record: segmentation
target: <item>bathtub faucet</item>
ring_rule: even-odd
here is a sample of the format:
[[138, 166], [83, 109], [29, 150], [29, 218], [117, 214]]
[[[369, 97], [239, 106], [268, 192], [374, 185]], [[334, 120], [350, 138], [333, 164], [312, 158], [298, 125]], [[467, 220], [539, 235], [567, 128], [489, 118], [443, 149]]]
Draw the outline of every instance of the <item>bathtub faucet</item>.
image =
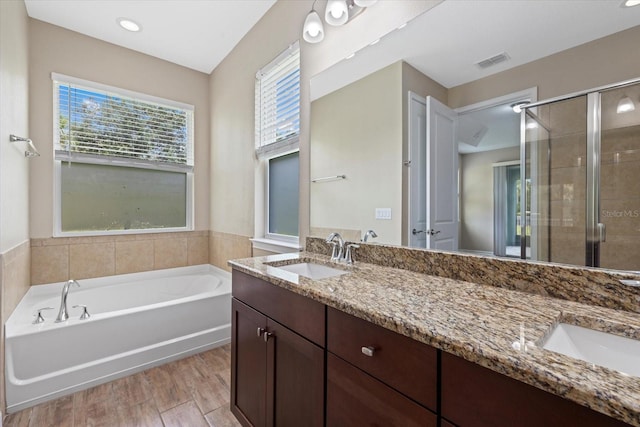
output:
[[70, 280], [65, 283], [62, 292], [61, 299], [61, 303], [58, 315], [55, 321], [56, 323], [66, 321], [69, 317], [67, 307], [67, 296], [70, 289], [71, 285], [75, 285], [80, 288], [80, 284], [75, 280]]

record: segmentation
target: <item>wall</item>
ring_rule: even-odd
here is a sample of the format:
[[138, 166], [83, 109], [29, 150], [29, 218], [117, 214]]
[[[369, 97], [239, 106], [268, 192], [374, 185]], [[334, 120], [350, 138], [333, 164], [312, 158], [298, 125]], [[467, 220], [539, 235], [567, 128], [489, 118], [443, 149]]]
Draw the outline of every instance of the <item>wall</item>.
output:
[[[29, 206], [28, 193], [30, 160], [24, 157], [24, 143], [9, 143], [9, 135], [14, 134], [29, 138], [29, 97], [28, 74], [29, 70], [28, 51], [28, 19], [24, 3], [17, 0], [0, 1], [0, 209], [0, 317], [3, 325], [30, 285], [29, 269], [30, 259], [29, 242]], [[0, 369], [0, 412], [5, 406], [4, 381], [4, 369]], [[0, 367], [4, 367], [4, 326], [0, 330]]]
[[[181, 266], [208, 262], [209, 198], [209, 126], [208, 75], [36, 20], [29, 20], [30, 40], [29, 44], [30, 66], [30, 134], [43, 156], [32, 160], [30, 179], [30, 219], [32, 243], [32, 283], [36, 284]], [[194, 232], [168, 233], [72, 238], [53, 238], [53, 148], [52, 127], [53, 107], [52, 72], [59, 73], [117, 87], [194, 105], [195, 115]]]
[[[212, 250], [211, 261], [215, 266], [226, 267], [226, 259], [251, 256], [249, 239], [256, 232], [255, 210], [260, 209], [260, 198], [255, 189], [262, 191], [262, 176], [254, 155], [254, 95], [255, 73], [292, 43], [301, 38], [302, 25], [313, 4], [312, 0], [300, 1], [278, 1], [273, 6], [211, 74], [209, 88], [211, 107], [211, 200], [210, 223], [212, 234], [211, 248], [223, 248], [222, 254]], [[301, 40], [301, 74], [300, 201], [299, 212], [300, 236], [302, 240], [309, 232], [309, 148], [310, 116], [309, 83], [310, 77], [325, 69], [440, 2], [420, 0], [398, 0], [393, 2], [379, 2], [345, 26], [334, 28], [326, 25], [324, 42], [312, 45]], [[316, 3], [315, 9], [323, 12], [326, 2], [322, 0]]]
[[640, 39], [640, 25], [632, 28], [520, 66], [465, 84], [449, 89], [449, 107], [456, 108], [536, 86], [538, 87], [538, 99], [542, 100], [613, 83], [640, 77], [640, 56], [638, 52], [637, 44]]
[[460, 242], [460, 249], [467, 250], [493, 252], [493, 163], [516, 160], [520, 158], [519, 146], [490, 151], [460, 155], [461, 198], [464, 202], [461, 206], [460, 215], [461, 219]]

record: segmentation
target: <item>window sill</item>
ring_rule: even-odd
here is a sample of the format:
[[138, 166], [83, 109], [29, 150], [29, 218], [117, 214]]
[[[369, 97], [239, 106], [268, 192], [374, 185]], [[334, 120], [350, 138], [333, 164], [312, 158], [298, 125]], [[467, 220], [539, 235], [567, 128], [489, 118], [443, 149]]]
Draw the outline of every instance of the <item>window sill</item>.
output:
[[266, 251], [277, 253], [285, 253], [298, 252], [303, 249], [299, 244], [299, 242], [287, 242], [278, 240], [263, 238], [253, 238], [249, 240], [251, 240], [253, 248]]

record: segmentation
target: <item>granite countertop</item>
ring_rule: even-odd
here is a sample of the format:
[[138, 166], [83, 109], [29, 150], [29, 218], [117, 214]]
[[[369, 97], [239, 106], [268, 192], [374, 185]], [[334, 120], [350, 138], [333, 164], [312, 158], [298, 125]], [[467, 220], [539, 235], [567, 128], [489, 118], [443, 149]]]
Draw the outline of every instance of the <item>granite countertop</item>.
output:
[[[357, 262], [353, 266], [331, 263], [328, 256], [306, 252], [229, 261], [233, 268], [412, 338], [531, 385], [568, 399], [633, 425], [640, 426], [640, 379], [543, 349], [536, 346], [555, 324], [562, 321], [640, 339], [640, 314], [594, 306], [490, 286], [416, 273], [405, 270]], [[308, 261], [351, 271], [349, 274], [318, 280], [313, 280], [274, 267]]]

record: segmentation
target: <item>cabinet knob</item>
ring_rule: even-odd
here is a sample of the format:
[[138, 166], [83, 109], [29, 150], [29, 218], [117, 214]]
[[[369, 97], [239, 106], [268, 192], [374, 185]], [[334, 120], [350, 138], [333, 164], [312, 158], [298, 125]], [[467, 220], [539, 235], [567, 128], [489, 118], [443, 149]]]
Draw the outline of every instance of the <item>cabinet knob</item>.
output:
[[375, 350], [375, 348], [371, 346], [363, 346], [361, 349], [362, 354], [367, 355], [365, 356], [373, 357]]
[[265, 331], [263, 337], [265, 342], [268, 342], [269, 338], [274, 335], [272, 333], [268, 332]]
[[258, 327], [257, 330], [257, 337], [261, 337], [262, 335], [266, 330], [260, 327]]

